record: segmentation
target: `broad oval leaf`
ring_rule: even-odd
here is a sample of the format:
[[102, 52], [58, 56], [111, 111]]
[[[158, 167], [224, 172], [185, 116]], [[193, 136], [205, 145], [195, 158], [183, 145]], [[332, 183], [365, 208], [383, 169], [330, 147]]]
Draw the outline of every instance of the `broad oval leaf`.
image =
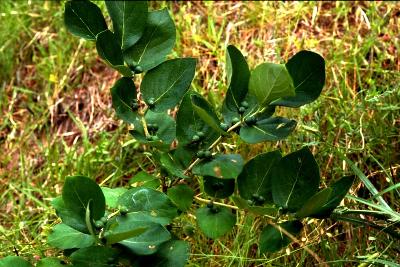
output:
[[[145, 116], [145, 120], [147, 124], [156, 124], [159, 128], [151, 135], [157, 136], [162, 143], [168, 148], [175, 138], [176, 134], [176, 125], [174, 119], [166, 113], [156, 113], [148, 109]], [[142, 123], [142, 121], [138, 118], [134, 123], [135, 128], [131, 132], [134, 138], [143, 143], [149, 143], [145, 136], [144, 129]]]
[[257, 122], [254, 125], [241, 127], [239, 135], [240, 135], [241, 139], [247, 143], [253, 144], [262, 142], [267, 141], [276, 141], [284, 139], [294, 130], [297, 124], [296, 120], [292, 120], [282, 117], [269, 117], [271, 118], [264, 119]]
[[314, 52], [303, 50], [294, 55], [286, 64], [286, 67], [293, 81], [295, 92], [295, 96], [287, 96], [272, 102], [271, 104], [275, 105], [291, 107], [298, 107], [311, 102], [318, 98], [325, 83], [325, 62], [323, 57]]
[[320, 180], [319, 168], [312, 154], [308, 148], [304, 146], [304, 148], [287, 155], [280, 160], [278, 164], [276, 164], [272, 170], [272, 192], [274, 203], [291, 212], [295, 212], [300, 209], [309, 198], [317, 192]]
[[152, 11], [148, 13], [148, 15], [145, 29], [142, 36], [137, 43], [124, 52], [124, 58], [128, 65], [137, 66], [137, 65], [141, 67], [144, 72], [155, 67], [164, 61], [165, 57], [169, 54], [175, 44], [176, 32], [174, 22], [170, 16], [167, 9], [161, 9], [163, 10]]
[[144, 171], [141, 171], [138, 173], [130, 179], [129, 184], [134, 187], [142, 186], [154, 189], [157, 189], [160, 185], [160, 180], [159, 178]]
[[323, 206], [322, 206], [317, 210], [316, 210], [311, 214], [307, 216], [309, 216], [315, 218], [328, 218], [334, 210], [340, 203], [347, 193], [352, 185], [354, 181], [355, 176], [345, 176], [332, 184], [327, 188], [331, 189], [331, 193], [329, 197]]
[[169, 231], [160, 225], [154, 225], [145, 231], [145, 232], [138, 236], [124, 240], [118, 243], [126, 247], [131, 251], [136, 254], [141, 255], [149, 255], [153, 254], [157, 252], [159, 246], [163, 243], [171, 239], [171, 235]]
[[51, 204], [54, 208], [56, 211], [57, 216], [60, 217], [63, 223], [83, 233], [89, 233], [85, 222], [85, 218], [71, 210], [66, 207], [63, 200], [61, 196], [56, 198], [51, 202]]
[[210, 196], [216, 198], [226, 198], [232, 195], [234, 191], [235, 187], [235, 179], [223, 179], [217, 178], [210, 176], [205, 176], [203, 177], [204, 185], [204, 191]]
[[71, 176], [67, 177], [62, 191], [62, 198], [66, 208], [67, 208], [80, 217], [85, 218], [86, 209], [91, 201], [90, 208], [91, 210], [90, 215], [93, 220], [98, 220], [104, 216], [105, 210], [105, 198], [99, 185], [94, 181], [90, 178], [83, 176]]
[[292, 80], [285, 66], [285, 65], [270, 63], [264, 63], [259, 65], [255, 68], [251, 74], [249, 82], [249, 91], [256, 97], [258, 102], [260, 106], [266, 106], [271, 102], [282, 97], [294, 95], [294, 88]]
[[248, 161], [245, 165], [242, 172], [240, 174], [237, 179], [239, 193], [241, 197], [247, 200], [253, 200], [254, 196], [259, 196], [263, 197], [266, 202], [272, 202], [272, 174], [271, 169], [281, 160], [281, 154], [278, 150], [266, 153], [260, 154]]
[[54, 226], [51, 233], [48, 237], [48, 243], [52, 246], [61, 249], [81, 248], [88, 247], [94, 244], [95, 240], [93, 236], [80, 232], [65, 224], [59, 224]]
[[148, 13], [147, 1], [105, 1], [106, 6], [111, 18], [113, 25], [114, 34], [115, 34], [123, 50], [127, 49], [136, 43], [141, 37], [144, 31], [146, 24]]
[[66, 267], [65, 262], [58, 258], [42, 258], [36, 265], [36, 267]]
[[128, 190], [128, 189], [121, 187], [111, 188], [105, 187], [101, 187], [103, 193], [105, 198], [106, 203], [106, 207], [107, 206], [111, 208], [117, 208], [118, 206], [117, 201], [118, 203], [118, 198]]
[[316, 213], [324, 206], [331, 196], [331, 194], [333, 190], [330, 188], [326, 188], [318, 192], [308, 199], [305, 203], [296, 213], [296, 217], [299, 218], [303, 218], [311, 216]]
[[184, 184], [179, 184], [172, 187], [171, 187], [167, 190], [167, 194], [168, 196], [177, 207], [182, 211], [187, 211], [191, 206], [193, 201], [194, 193], [194, 192], [188, 185]]
[[209, 103], [202, 97], [198, 95], [191, 95], [191, 98], [193, 109], [200, 118], [209, 126], [214, 130], [219, 133], [225, 135], [225, 133], [220, 127], [220, 125], [218, 117], [215, 113], [215, 112]]
[[33, 267], [33, 265], [23, 258], [18, 256], [8, 256], [1, 259], [0, 260], [0, 267]]
[[120, 197], [118, 201], [118, 204], [127, 208], [130, 212], [141, 211], [146, 212], [155, 217], [163, 217], [169, 219], [170, 221], [177, 216], [177, 209], [175, 205], [170, 200], [167, 195], [159, 191], [149, 188], [141, 187], [137, 187], [129, 190]]
[[101, 11], [99, 7], [95, 4], [89, 1], [69, 1], [65, 3], [64, 21], [67, 28], [71, 33], [79, 37], [89, 40], [96, 40], [96, 36], [101, 32], [107, 30], [107, 26], [105, 20]]
[[112, 264], [117, 262], [118, 258], [118, 251], [113, 248], [102, 246], [90, 246], [92, 247], [82, 248], [76, 251], [71, 254], [70, 258], [74, 266], [85, 267], [108, 267]]
[[192, 91], [188, 91], [185, 95], [181, 103], [180, 103], [178, 112], [176, 118], [176, 135], [179, 145], [191, 145], [193, 136], [198, 134], [196, 133], [201, 132], [205, 135], [204, 136], [200, 143], [193, 144], [193, 147], [200, 148], [207, 148], [221, 135], [212, 128], [199, 117], [195, 111], [192, 105], [191, 98], [192, 95], [199, 95]]
[[97, 51], [100, 57], [105, 60], [107, 64], [121, 73], [122, 75], [130, 77], [132, 74], [131, 70], [126, 66], [124, 66], [124, 61], [122, 51], [119, 45], [117, 40], [114, 35], [110, 30], [105, 30], [97, 35], [96, 46]]
[[[290, 244], [291, 239], [279, 230], [272, 225], [268, 225], [262, 230], [259, 241], [259, 245], [260, 253], [272, 252], [276, 252], [286, 246]], [[278, 224], [278, 226], [284, 229], [288, 232], [295, 236], [300, 233], [303, 226], [300, 221], [288, 221], [283, 223]]]
[[180, 240], [170, 240], [160, 245], [158, 251], [154, 254], [150, 256], [137, 258], [133, 265], [134, 266], [142, 266], [163, 267], [184, 267], [188, 261], [189, 255], [189, 245], [186, 241]]
[[156, 112], [162, 112], [174, 107], [180, 102], [188, 89], [193, 79], [195, 72], [196, 60], [193, 58], [175, 58], [177, 59], [168, 60], [159, 65], [146, 73], [141, 84], [141, 91], [144, 100], [147, 104], [152, 99], [154, 106], [152, 110]]
[[214, 212], [209, 207], [203, 207], [196, 210], [197, 223], [202, 232], [209, 238], [216, 239], [224, 235], [232, 230], [236, 222], [236, 216], [232, 213], [230, 209], [223, 207], [214, 207], [218, 209], [218, 212]]
[[138, 236], [142, 234], [150, 228], [160, 223], [162, 224], [166, 224], [169, 222], [162, 218], [161, 219], [155, 216], [151, 216], [149, 213], [141, 212], [132, 212], [119, 216], [114, 217], [107, 222], [106, 229], [104, 236], [107, 245], [115, 244], [124, 240]]
[[164, 170], [166, 170], [169, 175], [173, 177], [169, 177], [171, 178], [178, 177], [184, 179], [191, 178], [185, 174], [185, 170], [179, 167], [178, 164], [175, 163], [174, 159], [170, 153], [162, 153], [160, 156], [159, 161]]
[[217, 154], [212, 160], [208, 161], [203, 161], [199, 163], [193, 168], [192, 172], [197, 175], [206, 176], [211, 176], [219, 178], [235, 178], [241, 173], [244, 163], [244, 161], [240, 154]]
[[117, 81], [111, 89], [112, 103], [113, 107], [116, 111], [116, 115], [125, 122], [133, 124], [138, 116], [136, 111], [132, 107], [132, 103], [136, 103], [137, 99], [136, 92], [136, 87], [132, 79], [127, 77], [122, 77]]
[[[229, 86], [227, 91], [223, 105], [222, 112], [223, 117], [229, 117], [236, 116], [228, 114], [229, 113], [239, 115], [238, 110], [242, 103], [245, 99], [248, 91], [248, 86], [250, 75], [249, 67], [245, 59], [239, 50], [233, 45], [229, 45], [227, 48], [226, 59], [226, 69], [228, 82]], [[225, 119], [226, 122], [230, 122], [230, 120]]]

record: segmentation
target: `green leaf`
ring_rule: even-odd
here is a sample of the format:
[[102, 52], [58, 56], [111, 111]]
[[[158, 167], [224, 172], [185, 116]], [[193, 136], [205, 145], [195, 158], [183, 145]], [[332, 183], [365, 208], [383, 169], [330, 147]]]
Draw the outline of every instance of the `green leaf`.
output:
[[130, 212], [141, 211], [146, 212], [155, 217], [163, 217], [170, 220], [170, 221], [177, 216], [177, 209], [171, 201], [166, 194], [150, 188], [141, 187], [137, 187], [129, 190], [120, 197], [118, 201], [118, 204], [127, 208]]
[[328, 218], [334, 210], [340, 203], [344, 197], [345, 197], [353, 183], [355, 178], [354, 176], [345, 176], [332, 184], [329, 188], [332, 191], [330, 195], [328, 200], [324, 203], [324, 205], [317, 210], [308, 216], [318, 218]]
[[[158, 126], [158, 130], [151, 134], [157, 136], [162, 142], [164, 146], [168, 148], [175, 138], [176, 134], [176, 127], [174, 119], [165, 113], [156, 113], [148, 110], [145, 116], [145, 120], [147, 124], [155, 124]], [[146, 139], [142, 123], [139, 119], [134, 122], [135, 128], [131, 133], [135, 139], [143, 143], [151, 143]]]
[[281, 154], [278, 150], [266, 153], [260, 154], [248, 161], [244, 166], [243, 170], [240, 174], [237, 179], [238, 188], [240, 196], [244, 199], [249, 200], [253, 200], [254, 196], [258, 196], [263, 197], [266, 202], [272, 202], [272, 173], [271, 171], [274, 166], [277, 165], [281, 158]]
[[0, 259], [0, 267], [32, 267], [34, 266], [21, 257], [17, 256], [7, 256], [7, 257]]
[[158, 112], [162, 112], [174, 107], [180, 102], [188, 89], [193, 79], [195, 73], [196, 61], [194, 58], [175, 58], [177, 59], [168, 60], [159, 65], [146, 73], [141, 84], [141, 91], [144, 100], [147, 104], [151, 99], [154, 104], [153, 111]]
[[210, 161], [203, 161], [198, 164], [193, 168], [192, 172], [197, 175], [206, 176], [211, 176], [219, 178], [235, 178], [241, 173], [244, 163], [243, 158], [238, 154], [218, 154]]
[[213, 129], [221, 134], [225, 135], [225, 133], [220, 127], [220, 123], [218, 118], [210, 104], [202, 97], [198, 95], [191, 95], [192, 106], [197, 115], [209, 126]]
[[300, 209], [309, 198], [317, 192], [320, 180], [319, 168], [312, 154], [308, 148], [305, 147], [300, 150], [294, 152], [282, 158], [279, 162], [272, 170], [272, 192], [274, 203], [286, 209], [291, 212], [294, 212]]
[[240, 136], [242, 140], [248, 143], [253, 144], [262, 142], [267, 141], [276, 141], [284, 139], [294, 130], [297, 124], [296, 120], [290, 120], [286, 118], [280, 117], [271, 117], [257, 122], [254, 125], [241, 127], [240, 130]]
[[51, 202], [51, 203], [54, 208], [55, 208], [57, 215], [57, 216], [61, 218], [63, 223], [83, 233], [89, 233], [85, 222], [85, 218], [71, 210], [66, 207], [63, 200], [61, 196], [56, 198]]
[[96, 182], [89, 178], [84, 176], [71, 176], [66, 178], [62, 193], [62, 198], [64, 202], [66, 208], [67, 208], [76, 214], [81, 218], [85, 219], [86, 209], [89, 204], [89, 201], [91, 201], [91, 216], [93, 220], [98, 220], [104, 216], [105, 210], [105, 198], [100, 187]]
[[128, 239], [124, 240], [118, 243], [126, 247], [131, 251], [136, 254], [141, 255], [149, 255], [153, 254], [157, 251], [159, 246], [163, 243], [171, 239], [171, 235], [167, 229], [160, 225], [154, 225], [141, 235]]
[[134, 185], [132, 186], [137, 187], [139, 186], [135, 184], [140, 182], [140, 186], [155, 189], [159, 187], [160, 185], [160, 180], [159, 178], [144, 171], [142, 171], [138, 173], [133, 177], [131, 179], [129, 182], [129, 184]]
[[298, 107], [311, 102], [318, 98], [325, 83], [325, 61], [319, 54], [309, 51], [304, 50], [299, 52], [291, 58], [289, 60], [286, 64], [286, 68], [292, 78], [295, 89], [295, 95], [281, 98], [271, 103], [274, 105], [293, 107]]
[[132, 104], [137, 102], [136, 93], [136, 88], [134, 83], [131, 78], [123, 77], [117, 81], [111, 89], [112, 103], [118, 117], [119, 118], [128, 123], [133, 124], [138, 117], [137, 112], [132, 109]]
[[88, 247], [94, 244], [95, 240], [92, 235], [85, 234], [80, 232], [65, 224], [58, 224], [53, 227], [51, 234], [48, 237], [48, 243], [52, 246], [61, 249], [81, 248]]
[[114, 34], [109, 30], [105, 30], [97, 35], [96, 46], [97, 51], [100, 57], [105, 60], [107, 64], [121, 73], [122, 75], [130, 77], [132, 76], [131, 70], [126, 66], [124, 66], [124, 61], [122, 51]]
[[102, 31], [107, 30], [107, 26], [105, 20], [99, 7], [95, 4], [89, 1], [69, 1], [65, 3], [64, 22], [68, 30], [73, 34], [79, 37], [89, 40], [96, 40], [96, 36]]
[[[192, 91], [188, 91], [185, 95], [180, 105], [176, 118], [176, 135], [179, 145], [190, 145], [196, 148], [207, 148], [220, 136], [218, 132], [214, 130], [200, 118], [194, 110], [191, 100], [191, 95], [199, 95]], [[196, 136], [198, 132], [202, 132], [204, 136], [199, 143], [192, 144], [192, 139], [195, 134]]]
[[[179, 143], [178, 142], [178, 147], [175, 149], [171, 151], [175, 163], [182, 169], [187, 169], [187, 168], [193, 161], [193, 160], [196, 156], [198, 149], [197, 147], [193, 147], [185, 146]], [[177, 133], [178, 135], [178, 130]]]
[[282, 97], [294, 95], [294, 89], [292, 80], [289, 74], [284, 65], [271, 63], [264, 63], [259, 65], [255, 68], [251, 74], [249, 82], [249, 91], [256, 97], [258, 102], [260, 106], [265, 106], [273, 101]]
[[213, 207], [217, 208], [216, 212], [207, 207], [203, 207], [196, 210], [196, 216], [198, 225], [202, 232], [209, 238], [216, 239], [224, 235], [232, 230], [236, 222], [236, 216], [232, 213], [230, 209], [223, 207]]
[[150, 228], [156, 226], [160, 222], [165, 223], [165, 220], [155, 217], [143, 212], [133, 212], [123, 215], [112, 218], [108, 223], [107, 221], [106, 230], [104, 236], [107, 245], [115, 244], [124, 240], [132, 238], [140, 235], [147, 231]]
[[133, 265], [133, 266], [148, 267], [146, 266], [159, 267], [185, 267], [189, 257], [189, 245], [186, 241], [178, 240], [171, 240], [162, 244], [161, 244], [157, 252], [150, 256], [145, 256], [139, 257]]
[[168, 153], [162, 153], [159, 158], [161, 166], [168, 172], [168, 174], [174, 177], [178, 177], [184, 179], [190, 178], [189, 176], [185, 175], [185, 170], [180, 168], [174, 161], [173, 157]]
[[111, 18], [113, 25], [114, 34], [115, 34], [123, 50], [127, 49], [136, 43], [141, 37], [144, 31], [146, 24], [148, 13], [147, 1], [105, 1], [106, 6]]
[[66, 266], [64, 262], [61, 259], [57, 258], [42, 258], [36, 265], [36, 267], [64, 267]]
[[205, 176], [203, 177], [204, 183], [204, 191], [209, 195], [215, 198], [226, 198], [233, 194], [235, 186], [235, 179], [223, 179], [217, 178], [210, 176]]
[[117, 202], [119, 197], [127, 191], [127, 189], [122, 187], [113, 188], [101, 187], [103, 193], [105, 198], [106, 204], [108, 207], [113, 208], [117, 208], [118, 206]]
[[188, 185], [184, 184], [179, 184], [172, 187], [171, 187], [167, 190], [167, 194], [168, 196], [177, 207], [182, 211], [186, 211], [191, 207], [194, 195], [194, 192]]
[[310, 217], [319, 211], [325, 204], [329, 199], [330, 198], [333, 191], [331, 188], [326, 188], [318, 192], [308, 199], [302, 207], [296, 212], [296, 216], [297, 218], [301, 218]]
[[228, 113], [230, 112], [239, 115], [238, 110], [242, 103], [245, 99], [248, 91], [248, 86], [250, 75], [249, 67], [245, 59], [239, 50], [233, 45], [229, 45], [227, 48], [226, 59], [226, 67], [228, 82], [229, 85], [223, 105], [223, 114], [224, 118], [229, 117]]
[[[272, 252], [276, 252], [288, 245], [292, 241], [286, 235], [271, 225], [267, 225], [262, 231], [260, 236], [259, 245], [260, 253]], [[287, 231], [293, 235], [298, 235], [301, 231], [302, 227], [302, 223], [299, 221], [288, 221], [277, 225], [279, 226]]]
[[135, 66], [140, 66], [144, 72], [145, 71], [152, 69], [164, 61], [165, 58], [170, 52], [174, 46], [176, 35], [174, 22], [170, 16], [167, 9], [161, 9], [163, 10], [152, 11], [148, 13], [146, 26], [142, 36], [137, 43], [125, 51], [124, 54], [125, 61], [130, 65]]
[[74, 266], [85, 267], [109, 267], [113, 263], [117, 261], [118, 254], [117, 250], [112, 248], [101, 246], [90, 246], [92, 247], [82, 248], [76, 251], [71, 254], [70, 258]]

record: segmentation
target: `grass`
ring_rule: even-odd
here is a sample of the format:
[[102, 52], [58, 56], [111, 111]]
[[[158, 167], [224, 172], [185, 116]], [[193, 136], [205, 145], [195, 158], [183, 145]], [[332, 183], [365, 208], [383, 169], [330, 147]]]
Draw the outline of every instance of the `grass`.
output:
[[[243, 51], [252, 67], [264, 61], [282, 63], [298, 50], [307, 49], [318, 52], [326, 58], [327, 82], [322, 95], [318, 101], [299, 109], [279, 109], [279, 113], [295, 118], [300, 122], [296, 132], [286, 141], [255, 146], [250, 149], [240, 142], [232, 149], [248, 156], [278, 147], [287, 153], [306, 144], [311, 145], [321, 169], [323, 183], [327, 184], [356, 170], [340, 156], [343, 152], [359, 171], [358, 177], [367, 178], [394, 212], [399, 212], [400, 112], [399, 36], [400, 4], [393, 2], [368, 2], [359, 4], [346, 2], [195, 2], [153, 2], [154, 7], [168, 6], [176, 21], [178, 38], [173, 56], [193, 56], [199, 59], [198, 66], [193, 88], [206, 95], [209, 101], [219, 105], [226, 89], [224, 78], [225, 46], [232, 43]], [[30, 259], [59, 254], [46, 246], [46, 236], [56, 218], [49, 201], [60, 193], [65, 176], [77, 174], [88, 175], [109, 186], [125, 185], [132, 175], [151, 164], [140, 145], [130, 142], [126, 129], [115, 117], [111, 108], [109, 89], [118, 76], [97, 58], [93, 43], [81, 42], [66, 32], [62, 19], [62, 3], [50, 1], [8, 1], [0, 1], [0, 68], [0, 84], [2, 92], [0, 96], [0, 144], [2, 152], [0, 156], [0, 257], [16, 253]], [[199, 233], [187, 238], [178, 228], [186, 223], [196, 224], [192, 216], [186, 217], [177, 222], [177, 234], [191, 241], [191, 257], [188, 266], [313, 266], [317, 263], [303, 248], [307, 246], [332, 266], [367, 266], [399, 263], [400, 254], [399, 241], [378, 230], [343, 222], [309, 220], [306, 228], [299, 241], [282, 252], [260, 256], [257, 251], [257, 229], [266, 223], [265, 219], [238, 214], [237, 229], [222, 239], [211, 241]], [[365, 183], [358, 179], [345, 202], [350, 208], [373, 209], [368, 204], [377, 204]], [[387, 222], [374, 217], [362, 215], [366, 219], [387, 227]], [[367, 203], [360, 203], [357, 199], [366, 199]]]

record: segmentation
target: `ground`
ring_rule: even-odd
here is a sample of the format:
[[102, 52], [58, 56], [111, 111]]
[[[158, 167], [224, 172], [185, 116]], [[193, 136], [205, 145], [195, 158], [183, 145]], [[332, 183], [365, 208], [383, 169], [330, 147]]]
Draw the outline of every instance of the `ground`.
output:
[[[314, 103], [298, 109], [281, 109], [277, 112], [295, 118], [300, 124], [287, 141], [254, 146], [249, 150], [240, 142], [232, 149], [249, 158], [257, 153], [279, 147], [286, 153], [309, 144], [319, 163], [324, 184], [355, 171], [339, 155], [343, 152], [361, 171], [344, 204], [352, 208], [370, 209], [371, 195], [362, 180], [364, 174], [394, 211], [400, 212], [399, 192], [400, 144], [400, 55], [400, 4], [395, 2], [244, 2], [180, 1], [174, 2], [152, 2], [154, 8], [168, 6], [177, 26], [177, 44], [171, 57], [197, 57], [198, 63], [193, 88], [207, 97], [209, 101], [219, 104], [225, 92], [225, 49], [228, 44], [234, 44], [243, 52], [252, 68], [264, 61], [283, 63], [298, 51], [304, 49], [320, 53], [326, 60], [326, 85], [320, 98]], [[94, 43], [81, 41], [68, 33], [63, 24], [63, 1], [20, 1], [2, 0], [0, 4], [0, 85], [2, 92], [0, 96], [0, 197], [0, 257], [17, 253], [28, 258], [38, 258], [59, 253], [46, 245], [46, 237], [52, 225], [58, 222], [49, 201], [60, 193], [65, 176], [77, 174], [87, 175], [108, 186], [126, 185], [126, 181], [140, 169], [150, 165], [140, 145], [132, 141], [124, 124], [116, 118], [111, 106], [109, 89], [119, 76], [97, 57]], [[352, 266], [359, 263], [396, 263], [400, 257], [400, 242], [378, 230], [343, 222], [309, 220], [301, 239], [285, 251], [269, 255], [257, 255], [255, 229], [265, 221], [241, 214], [235, 232], [218, 241], [210, 241], [200, 234], [190, 238], [192, 246], [189, 266], [313, 266], [315, 260], [303, 247], [308, 247], [333, 266]], [[385, 227], [387, 222], [368, 217], [364, 217]], [[190, 216], [181, 220], [194, 221]], [[104, 9], [104, 3], [97, 2]]]

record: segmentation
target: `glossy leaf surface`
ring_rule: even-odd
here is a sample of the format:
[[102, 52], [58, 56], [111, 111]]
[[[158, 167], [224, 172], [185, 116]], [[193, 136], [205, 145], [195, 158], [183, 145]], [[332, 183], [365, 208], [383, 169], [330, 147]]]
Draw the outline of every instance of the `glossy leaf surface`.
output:
[[201, 207], [196, 212], [196, 216], [198, 225], [202, 232], [208, 237], [214, 239], [218, 238], [231, 231], [236, 223], [236, 216], [232, 213], [230, 209], [223, 207], [215, 207], [219, 210], [217, 212], [213, 212], [210, 208], [206, 207]]
[[287, 70], [286, 69], [285, 65], [276, 64], [272, 63], [264, 63], [259, 65], [255, 68], [251, 74], [249, 82], [249, 90], [257, 99], [259, 105], [263, 106], [267, 105], [271, 102], [282, 97], [294, 95], [294, 88], [292, 80]]
[[320, 180], [319, 168], [312, 154], [308, 148], [306, 147], [294, 152], [283, 157], [279, 162], [272, 170], [272, 192], [274, 203], [292, 212], [299, 210], [309, 198], [317, 192]]
[[255, 125], [241, 127], [240, 131], [240, 135], [241, 139], [247, 143], [253, 144], [262, 142], [267, 141], [276, 141], [284, 139], [294, 130], [297, 124], [296, 121], [281, 117], [272, 117], [262, 120], [258, 121]]
[[196, 60], [193, 58], [177, 58], [175, 59], [167, 60], [153, 69], [147, 72], [143, 79], [141, 86], [141, 91], [145, 102], [147, 103], [151, 100], [153, 105], [152, 110], [156, 112], [162, 112], [174, 107], [180, 102], [188, 89], [193, 79], [196, 65]]
[[316, 100], [319, 96], [325, 83], [325, 61], [319, 54], [309, 51], [303, 50], [294, 55], [286, 64], [286, 68], [292, 78], [295, 90], [295, 95], [284, 97], [273, 102], [272, 104], [276, 105], [292, 107], [298, 107]]
[[89, 1], [69, 1], [65, 3], [64, 21], [67, 28], [71, 33], [79, 37], [89, 40], [96, 40], [96, 36], [102, 31], [107, 30], [107, 26], [105, 20], [101, 11], [99, 7], [95, 4]]
[[278, 151], [271, 152], [260, 154], [248, 161], [245, 165], [240, 175], [238, 176], [237, 181], [240, 196], [247, 200], [253, 200], [253, 196], [259, 196], [263, 197], [266, 202], [272, 202], [272, 168], [280, 161], [281, 157], [281, 153]]
[[86, 209], [89, 204], [89, 200], [91, 202], [90, 206], [91, 216], [94, 220], [98, 220], [104, 216], [105, 208], [105, 199], [101, 189], [97, 183], [91, 179], [87, 177], [83, 176], [71, 176], [66, 178], [62, 193], [62, 198], [66, 207], [70, 210], [77, 214], [82, 218], [85, 218]]
[[115, 109], [117, 117], [128, 123], [133, 124], [135, 120], [136, 120], [138, 116], [136, 110], [132, 109], [132, 104], [137, 102], [136, 93], [136, 87], [132, 79], [127, 77], [122, 77], [117, 81], [111, 89], [112, 103], [114, 109]]
[[135, 66], [140, 66], [143, 72], [152, 69], [164, 61], [165, 57], [169, 54], [174, 46], [176, 35], [174, 22], [170, 16], [167, 9], [161, 9], [163, 10], [152, 11], [148, 13], [148, 15], [145, 29], [142, 36], [137, 43], [125, 51], [124, 54], [125, 61], [130, 65]]
[[118, 204], [127, 208], [131, 212], [139, 211], [146, 212], [155, 217], [162, 217], [171, 220], [177, 216], [177, 209], [175, 205], [170, 200], [167, 195], [159, 191], [149, 188], [141, 187], [137, 187], [129, 190], [120, 197], [118, 201]]
[[116, 37], [121, 45], [122, 51], [132, 46], [139, 40], [143, 33], [145, 28], [148, 14], [147, 7], [147, 1], [105, 1], [106, 6], [112, 20], [114, 33]]
[[52, 246], [61, 249], [81, 248], [88, 247], [94, 244], [95, 240], [93, 236], [80, 232], [65, 224], [59, 224], [54, 226], [51, 233], [48, 237], [48, 243]]
[[238, 154], [217, 154], [214, 158], [208, 161], [203, 161], [199, 163], [193, 168], [192, 172], [197, 175], [207, 176], [211, 176], [219, 178], [236, 178], [241, 172], [243, 168], [244, 162], [243, 158]]
[[186, 211], [191, 207], [194, 195], [194, 192], [188, 185], [184, 184], [179, 184], [177, 185], [172, 187], [167, 190], [167, 194], [172, 201], [181, 211]]

